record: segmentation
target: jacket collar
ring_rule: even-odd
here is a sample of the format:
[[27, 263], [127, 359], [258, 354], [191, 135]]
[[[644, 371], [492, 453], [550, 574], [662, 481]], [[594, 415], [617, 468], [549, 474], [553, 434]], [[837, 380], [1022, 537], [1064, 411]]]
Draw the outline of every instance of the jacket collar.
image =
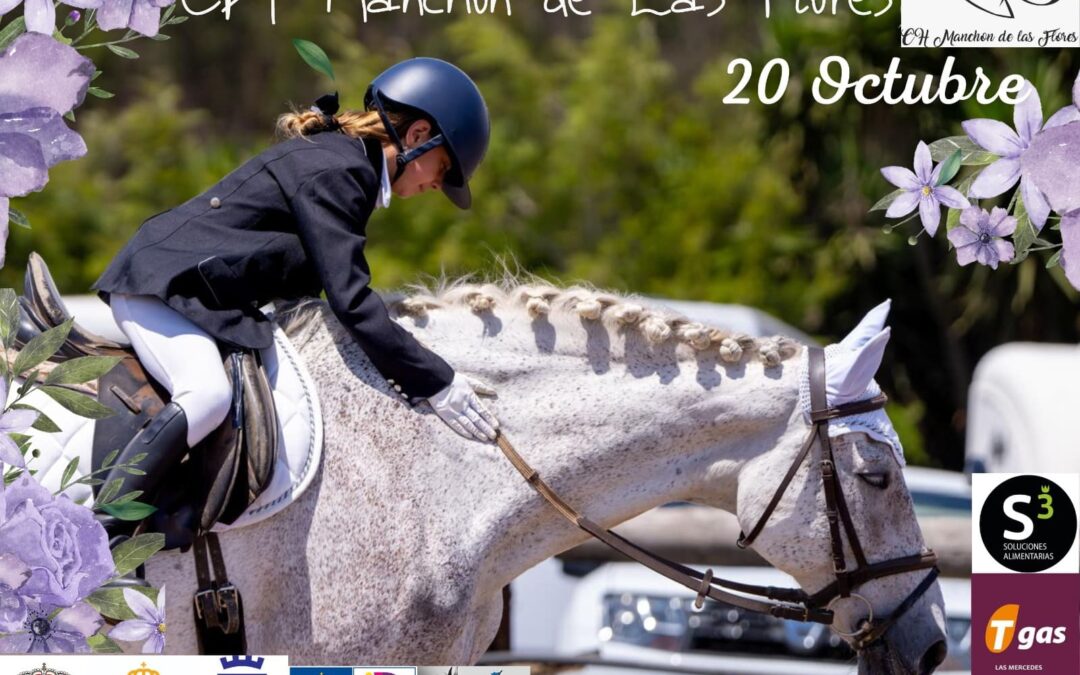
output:
[[381, 142], [374, 138], [366, 138], [362, 139], [352, 139], [362, 146], [376, 174], [379, 191], [375, 201], [375, 208], [384, 208], [389, 205], [392, 194], [392, 189], [389, 174], [389, 169], [383, 151]]

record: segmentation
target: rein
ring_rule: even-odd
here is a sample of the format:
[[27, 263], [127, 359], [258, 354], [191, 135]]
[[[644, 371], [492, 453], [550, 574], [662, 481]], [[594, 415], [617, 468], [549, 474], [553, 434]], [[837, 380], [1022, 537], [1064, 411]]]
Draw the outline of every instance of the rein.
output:
[[[857, 597], [870, 608], [870, 616], [852, 633], [838, 633], [852, 639], [857, 649], [863, 649], [882, 637], [891, 627], [932, 585], [938, 574], [936, 554], [930, 550], [918, 554], [868, 564], [854, 527], [835, 468], [832, 444], [828, 434], [828, 420], [882, 408], [887, 400], [883, 393], [871, 399], [830, 407], [826, 403], [824, 350], [808, 346], [812, 426], [800, 450], [764, 511], [748, 534], [740, 536], [736, 544], [741, 548], [749, 547], [763, 529], [798, 470], [815, 444], [819, 446], [820, 462], [830, 534], [835, 581], [811, 595], [800, 589], [747, 584], [716, 577], [710, 568], [703, 573], [658, 555], [593, 522], [564, 501], [517, 452], [503, 433], [498, 431], [496, 442], [507, 458], [533, 488], [567, 520], [613, 549], [696, 593], [694, 604], [700, 610], [706, 597], [744, 609], [785, 619], [832, 625], [834, 616], [830, 608], [835, 599]], [[883, 620], [875, 622], [870, 602], [852, 590], [869, 580], [930, 568], [929, 573], [893, 612]], [[856, 561], [855, 568], [848, 571], [840, 529], [842, 525]], [[764, 599], [749, 598], [729, 591], [759, 596]]]

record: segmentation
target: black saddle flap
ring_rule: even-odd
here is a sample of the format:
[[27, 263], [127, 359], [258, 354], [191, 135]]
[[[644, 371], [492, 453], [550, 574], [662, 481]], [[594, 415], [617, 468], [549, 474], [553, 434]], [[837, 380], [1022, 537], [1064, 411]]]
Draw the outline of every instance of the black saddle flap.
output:
[[[175, 475], [176, 479], [166, 483], [153, 503], [167, 512], [174, 512], [187, 503], [199, 514], [200, 531], [207, 531], [217, 522], [233, 523], [266, 488], [273, 478], [278, 438], [278, 424], [272, 390], [257, 351], [229, 353], [223, 363], [234, 389], [233, 405], [227, 418], [189, 453], [189, 457]], [[99, 379], [99, 401], [118, 412], [114, 416], [96, 421], [92, 465], [97, 470], [110, 450], [123, 447], [168, 401], [168, 393], [148, 375], [130, 351], [114, 369]]]
[[201, 481], [205, 488], [205, 501], [202, 510], [201, 527], [206, 531], [216, 522], [233, 523], [268, 486], [273, 476], [278, 438], [276, 412], [272, 391], [256, 351], [233, 352], [225, 362], [226, 372], [234, 386], [234, 403], [229, 416], [200, 446], [196, 454], [199, 458]]

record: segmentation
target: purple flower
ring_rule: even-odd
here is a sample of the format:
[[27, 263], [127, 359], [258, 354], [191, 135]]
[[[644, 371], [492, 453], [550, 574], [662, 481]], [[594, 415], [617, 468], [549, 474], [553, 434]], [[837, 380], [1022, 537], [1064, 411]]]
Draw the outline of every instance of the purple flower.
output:
[[[25, 459], [21, 453], [17, 444], [10, 438], [9, 434], [24, 431], [34, 423], [39, 415], [37, 411], [22, 409], [13, 409], [0, 414], [0, 465], [7, 464], [19, 467], [25, 467]], [[7, 401], [8, 391], [8, 381], [0, 376], [0, 407]]]
[[109, 634], [109, 639], [131, 642], [145, 640], [142, 649], [143, 653], [162, 653], [164, 648], [166, 627], [165, 610], [165, 589], [163, 586], [158, 593], [156, 606], [144, 593], [128, 588], [123, 588], [123, 595], [128, 605], [136, 615], [135, 619], [125, 620], [113, 628]]
[[71, 47], [39, 33], [28, 32], [15, 39], [0, 56], [0, 197], [1, 202], [0, 251], [4, 248], [7, 236], [7, 205], [9, 197], [20, 196], [42, 189], [48, 180], [48, 169], [61, 161], [78, 158], [86, 153], [85, 143], [79, 134], [68, 129], [61, 117], [83, 101], [94, 69], [93, 63]]
[[90, 509], [72, 502], [67, 495], [54, 496], [24, 472], [4, 493], [4, 512], [0, 514], [0, 556], [8, 554], [18, 558], [29, 567], [30, 576], [20, 590], [21, 594], [43, 604], [66, 607], [90, 594], [116, 573], [105, 530], [94, 518]]
[[0, 638], [0, 652], [11, 653], [88, 653], [92, 651], [86, 639], [98, 632], [104, 622], [98, 612], [85, 602], [79, 602], [70, 607], [64, 609], [50, 619], [49, 615], [58, 607], [49, 605], [38, 605], [31, 607], [20, 629]]
[[[24, 0], [24, 17], [27, 31], [51, 36], [55, 27], [56, 16], [54, 3], [50, 0]], [[65, 0], [64, 4], [82, 8], [95, 8], [101, 6], [101, 0]], [[19, 5], [23, 0], [0, 0], [0, 14], [6, 14]]]
[[[1028, 81], [1021, 93], [1021, 99], [1014, 107], [1014, 119], [1015, 131], [1000, 121], [988, 119], [974, 119], [963, 122], [962, 126], [971, 140], [984, 149], [1001, 157], [985, 168], [972, 184], [969, 195], [978, 199], [995, 197], [1010, 189], [1019, 181], [1024, 205], [1037, 232], [1042, 230], [1050, 211], [1050, 206], [1045, 195], [1022, 169], [1022, 160], [1034, 139], [1043, 127], [1041, 101], [1037, 91]], [[1047, 122], [1045, 129], [1057, 127], [1080, 119], [1080, 110], [1075, 106], [1067, 106], [1053, 115]]]
[[1080, 121], [1052, 128], [1045, 129], [1034, 138], [1030, 146], [1030, 151], [1024, 154], [1022, 164], [1025, 177], [1030, 179], [1047, 198], [1050, 208], [1061, 215], [1080, 209], [1080, 190], [1076, 189], [1080, 182]]
[[999, 262], [1007, 262], [1014, 257], [1014, 246], [1000, 237], [1012, 235], [1018, 223], [1004, 208], [995, 207], [990, 214], [984, 209], [974, 206], [963, 211], [960, 217], [960, 224], [948, 233], [948, 239], [956, 247], [957, 261], [962, 267], [976, 261], [996, 269]]
[[120, 28], [130, 28], [141, 34], [152, 37], [158, 33], [161, 9], [172, 5], [175, 0], [103, 0], [101, 7], [96, 16], [97, 23], [104, 30], [110, 30]]
[[0, 556], [0, 634], [16, 631], [24, 624], [28, 612], [26, 602], [20, 590], [30, 575], [29, 567], [15, 556], [9, 554]]
[[68, 14], [65, 19], [65, 26], [70, 26], [78, 22], [81, 18], [81, 13], [77, 10], [71, 10]]
[[[6, 259], [6, 247], [5, 245], [9, 229], [9, 219], [10, 215], [9, 208], [9, 199], [6, 197], [0, 197], [0, 267], [2, 267]], [[0, 463], [2, 463], [3, 459], [0, 459]]]
[[1080, 290], [1080, 209], [1063, 215], [1061, 223], [1061, 231], [1063, 246], [1060, 262], [1068, 280], [1074, 288]]
[[[1045, 194], [1052, 209], [1062, 215], [1061, 232], [1063, 246], [1061, 265], [1070, 283], [1080, 290], [1080, 190], [1076, 189], [1080, 182], [1080, 122], [1073, 122], [1056, 127], [1045, 129], [1034, 138], [1028, 151], [1022, 158], [1023, 170], [1035, 185]], [[1080, 100], [1080, 77], [1074, 89], [1074, 97]]]
[[905, 191], [892, 202], [886, 213], [886, 217], [895, 218], [903, 217], [918, 207], [923, 226], [932, 237], [936, 233], [940, 221], [940, 204], [959, 209], [966, 208], [971, 205], [959, 191], [951, 187], [936, 185], [941, 171], [941, 164], [933, 166], [930, 150], [926, 144], [920, 141], [914, 156], [914, 173], [906, 168], [895, 166], [883, 167], [881, 171], [886, 180]]

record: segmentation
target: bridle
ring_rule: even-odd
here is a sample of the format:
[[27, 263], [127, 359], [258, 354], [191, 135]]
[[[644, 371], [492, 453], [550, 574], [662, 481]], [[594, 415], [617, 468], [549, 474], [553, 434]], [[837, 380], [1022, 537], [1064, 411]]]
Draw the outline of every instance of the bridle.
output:
[[[939, 573], [936, 554], [928, 549], [922, 553], [873, 563], [867, 561], [851, 518], [836, 471], [832, 445], [828, 432], [828, 420], [882, 408], [887, 400], [883, 393], [868, 400], [829, 407], [826, 402], [824, 349], [808, 346], [812, 426], [801, 448], [765, 509], [748, 534], [740, 534], [737, 544], [741, 549], [750, 546], [763, 529], [798, 470], [815, 444], [820, 448], [820, 464], [830, 535], [835, 581], [811, 595], [799, 588], [782, 588], [747, 584], [715, 577], [711, 568], [702, 573], [649, 551], [588, 519], [562, 500], [515, 450], [501, 431], [495, 441], [513, 465], [538, 492], [565, 518], [605, 544], [696, 593], [695, 607], [700, 609], [706, 597], [748, 610], [786, 619], [832, 625], [834, 616], [830, 607], [838, 599], [852, 597], [862, 600], [870, 609], [870, 614], [854, 632], [840, 634], [851, 639], [856, 649], [863, 649], [882, 637], [918, 600], [932, 585]], [[929, 568], [929, 573], [887, 617], [875, 622], [871, 603], [853, 590], [867, 581]], [[845, 531], [856, 562], [855, 569], [847, 569], [841, 527]], [[749, 598], [729, 591], [759, 596], [764, 599]]]

